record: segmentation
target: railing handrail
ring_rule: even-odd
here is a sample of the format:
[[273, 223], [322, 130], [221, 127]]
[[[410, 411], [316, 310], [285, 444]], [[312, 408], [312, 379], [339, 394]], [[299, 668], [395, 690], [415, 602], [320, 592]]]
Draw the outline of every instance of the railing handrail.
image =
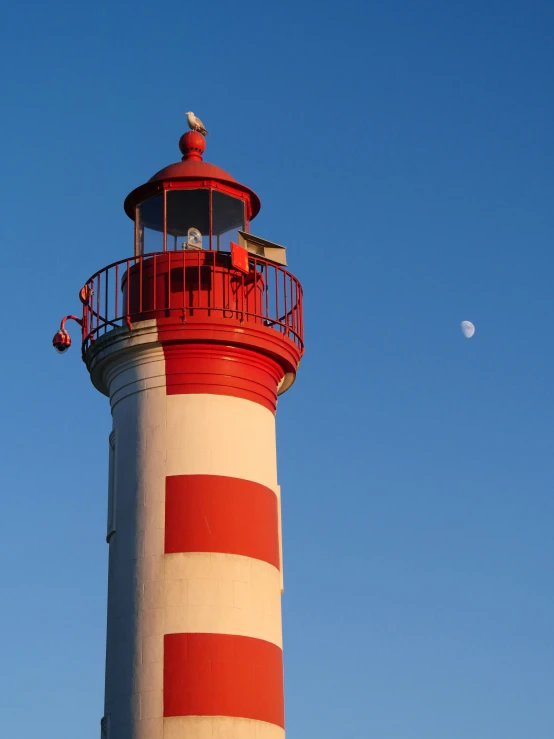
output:
[[[85, 286], [103, 272], [121, 264], [126, 264], [131, 261], [137, 261], [156, 256], [164, 256], [170, 254], [180, 254], [187, 253], [187, 250], [182, 249], [180, 250], [171, 250], [152, 252], [121, 259], [106, 266], [96, 272], [85, 282]], [[282, 273], [296, 281], [302, 292], [302, 286], [295, 276], [281, 265], [256, 255], [249, 255], [249, 259], [252, 259], [261, 264], [266, 264], [277, 269]], [[231, 256], [231, 252], [222, 250], [208, 249], [203, 249], [193, 253], [201, 254], [219, 254]]]
[[[84, 355], [92, 342], [112, 329], [131, 326], [134, 319], [145, 320], [150, 316], [168, 315], [180, 311], [184, 317], [187, 311], [191, 317], [204, 311], [211, 321], [224, 322], [231, 320], [227, 314], [234, 314], [241, 323], [245, 320], [276, 331], [294, 342], [302, 354], [303, 350], [302, 286], [296, 277], [281, 265], [256, 255], [249, 254], [250, 274], [263, 274], [264, 280], [245, 281], [249, 275], [233, 267], [230, 262], [231, 255], [228, 251], [206, 250], [191, 251], [180, 250], [152, 252], [117, 260], [97, 271], [86, 282], [81, 292], [83, 306], [82, 349]], [[188, 274], [194, 278], [198, 269], [197, 284], [187, 288]], [[182, 286], [174, 289], [174, 273], [178, 279], [182, 271]], [[210, 271], [209, 281], [205, 280], [206, 268]], [[223, 264], [218, 260], [219, 254], [226, 259]], [[157, 282], [167, 274], [167, 282]], [[173, 256], [175, 267], [171, 264]]]

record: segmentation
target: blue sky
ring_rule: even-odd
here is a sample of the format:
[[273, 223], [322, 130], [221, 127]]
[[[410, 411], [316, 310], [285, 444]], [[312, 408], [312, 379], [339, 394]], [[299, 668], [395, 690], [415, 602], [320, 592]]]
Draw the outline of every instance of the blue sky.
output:
[[[159, 3], [24, 1], [4, 7], [0, 35], [2, 78], [2, 215], [3, 273], [0, 294], [3, 382], [0, 547], [3, 589], [0, 689], [3, 734], [15, 738], [97, 739], [102, 715], [107, 554], [104, 543], [109, 405], [92, 387], [76, 347], [62, 358], [49, 345], [62, 315], [78, 310], [77, 291], [92, 272], [132, 253], [132, 228], [121, 206], [127, 193], [180, 155], [176, 146], [191, 108], [210, 129], [206, 157], [258, 192], [263, 207], [251, 231], [288, 247], [289, 264], [304, 285], [307, 350], [296, 385], [278, 404], [279, 471], [283, 494], [285, 577], [284, 618], [287, 738], [525, 739], [554, 736], [552, 469], [554, 349], [552, 343], [554, 99], [552, 95], [554, 6], [546, 1], [389, 2]], [[468, 342], [459, 331], [460, 320], [473, 320], [478, 331]]]

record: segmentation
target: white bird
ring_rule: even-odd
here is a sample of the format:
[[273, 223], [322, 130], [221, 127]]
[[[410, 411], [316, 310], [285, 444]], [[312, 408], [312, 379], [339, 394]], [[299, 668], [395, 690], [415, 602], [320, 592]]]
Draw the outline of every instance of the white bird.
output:
[[209, 135], [202, 122], [198, 117], [197, 118], [191, 110], [186, 113], [188, 125], [191, 130], [196, 131], [206, 136]]

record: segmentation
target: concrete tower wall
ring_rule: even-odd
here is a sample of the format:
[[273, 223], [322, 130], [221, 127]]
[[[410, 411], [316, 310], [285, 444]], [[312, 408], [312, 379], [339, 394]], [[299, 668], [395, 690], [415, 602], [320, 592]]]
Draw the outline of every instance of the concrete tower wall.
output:
[[[282, 583], [279, 492], [276, 469], [275, 417], [265, 391], [256, 385], [272, 385], [259, 380], [230, 382], [227, 395], [224, 385], [198, 392], [211, 370], [189, 354], [180, 361], [178, 347], [160, 343], [155, 322], [134, 326], [133, 337], [105, 342], [90, 365], [93, 381], [110, 395], [113, 419], [109, 519], [109, 575], [105, 715], [110, 739], [282, 739], [284, 735], [281, 605]], [[259, 372], [280, 373], [269, 359]]]

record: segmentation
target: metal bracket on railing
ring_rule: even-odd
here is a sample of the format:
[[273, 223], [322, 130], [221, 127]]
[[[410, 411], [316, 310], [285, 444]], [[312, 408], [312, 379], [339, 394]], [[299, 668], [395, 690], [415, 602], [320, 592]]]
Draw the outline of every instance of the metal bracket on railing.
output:
[[83, 323], [82, 319], [80, 319], [77, 317], [73, 315], [66, 315], [62, 320], [60, 326], [60, 330], [65, 330], [65, 322], [68, 320], [72, 320], [76, 321], [82, 328]]

